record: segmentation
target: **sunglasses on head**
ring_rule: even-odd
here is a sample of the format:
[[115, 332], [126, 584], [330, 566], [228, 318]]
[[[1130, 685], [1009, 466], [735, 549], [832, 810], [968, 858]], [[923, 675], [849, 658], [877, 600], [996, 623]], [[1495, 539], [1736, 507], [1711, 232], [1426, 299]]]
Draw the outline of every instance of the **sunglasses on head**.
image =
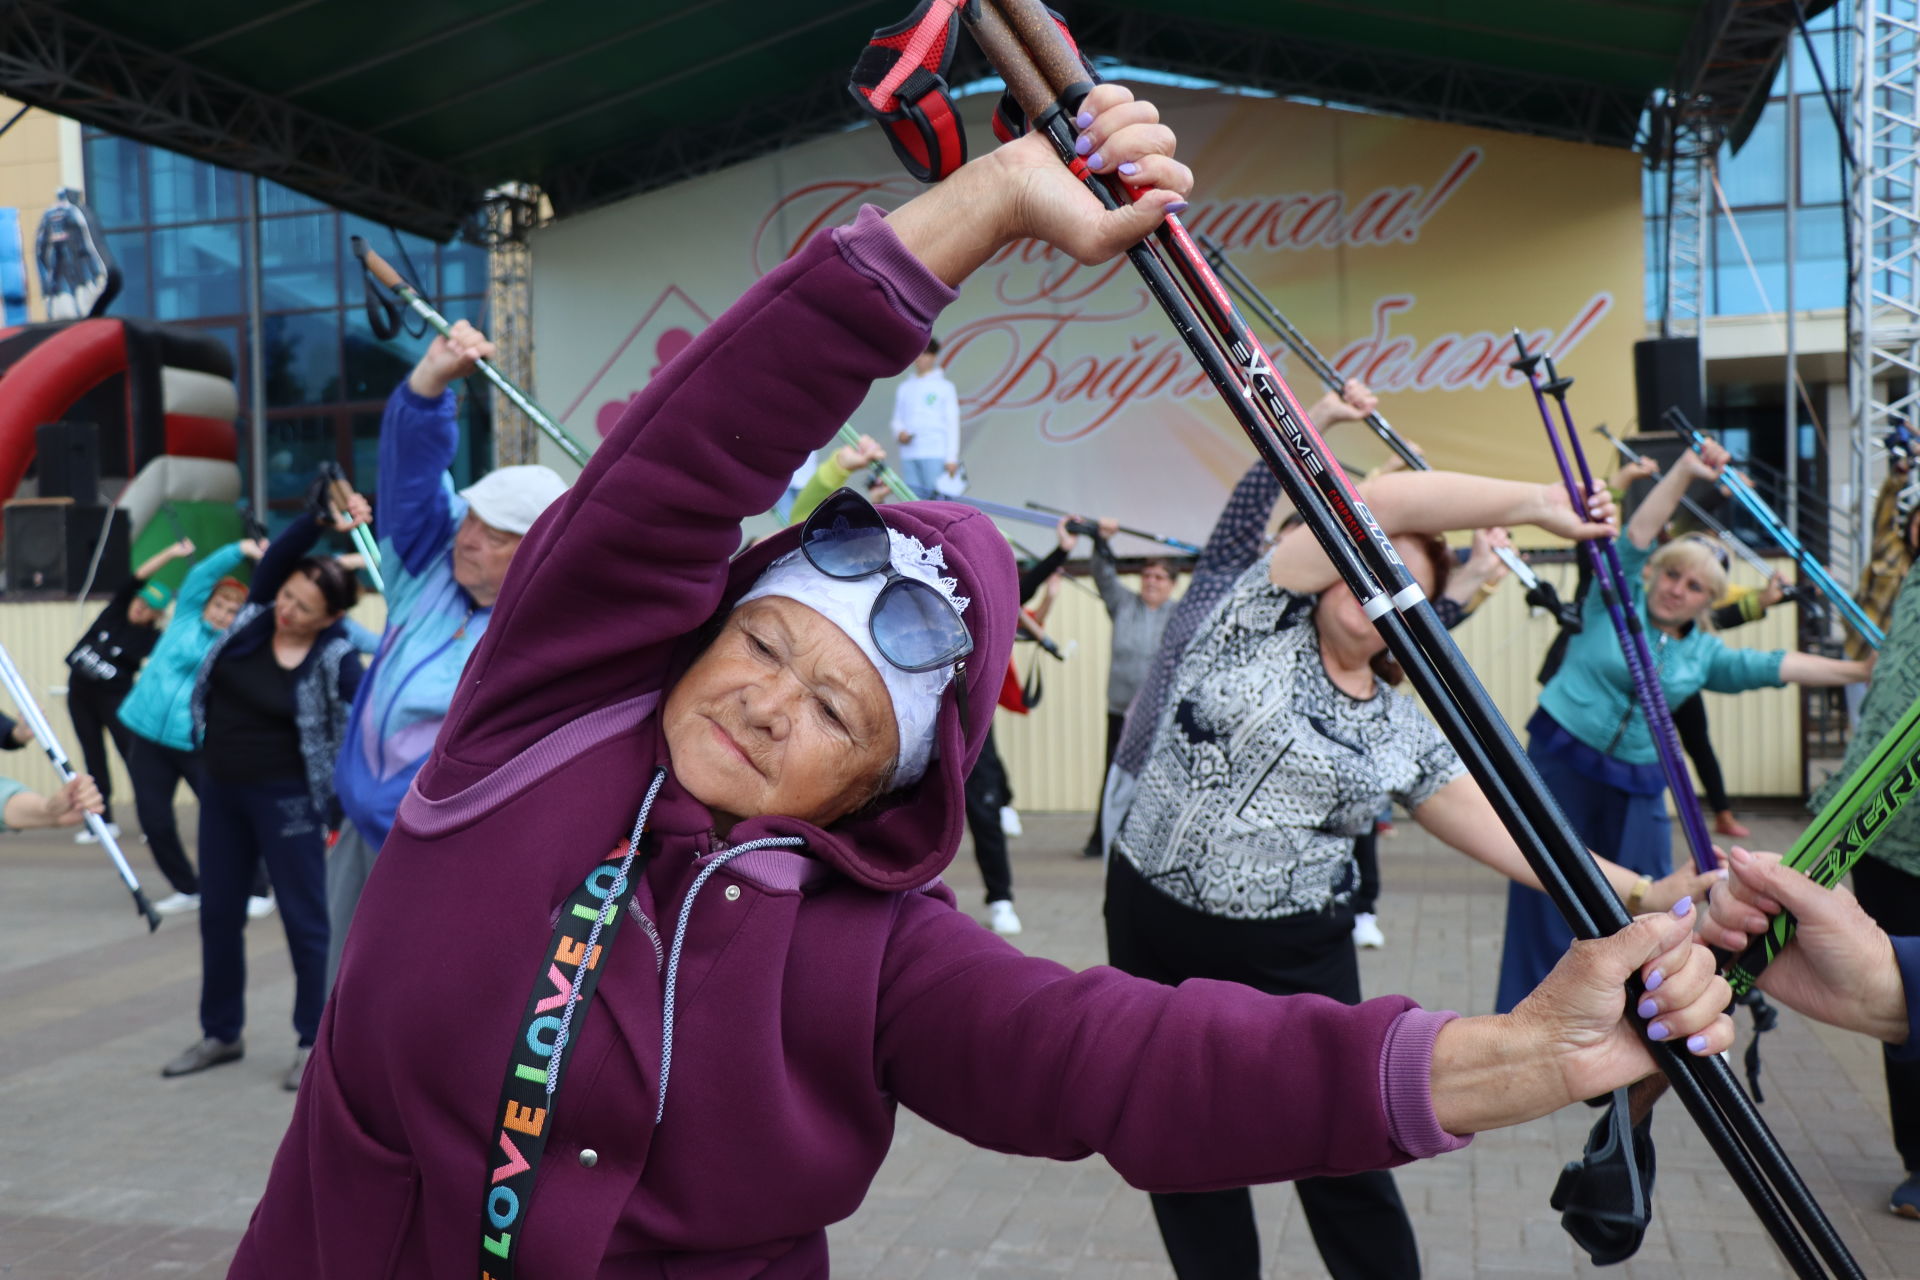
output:
[[902, 574], [892, 567], [890, 533], [879, 513], [866, 498], [851, 490], [840, 489], [823, 501], [802, 525], [800, 547], [805, 558], [819, 572], [835, 579], [852, 580], [878, 573], [888, 577], [869, 613], [869, 630], [877, 650], [888, 663], [905, 672], [921, 673], [953, 666], [964, 721], [966, 710], [964, 659], [973, 651], [973, 640], [952, 601], [934, 585]]
[[1730, 558], [1727, 549], [1718, 542], [1702, 534], [1692, 533], [1686, 535], [1686, 540], [1704, 547], [1713, 555], [1724, 571], [1730, 568]]

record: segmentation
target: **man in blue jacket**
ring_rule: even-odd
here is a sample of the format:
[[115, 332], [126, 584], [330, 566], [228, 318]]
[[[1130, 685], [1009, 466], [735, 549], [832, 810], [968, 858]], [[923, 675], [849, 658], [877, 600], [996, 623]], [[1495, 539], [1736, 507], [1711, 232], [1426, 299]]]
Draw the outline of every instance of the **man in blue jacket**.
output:
[[388, 401], [381, 428], [376, 519], [388, 609], [386, 632], [354, 702], [334, 780], [346, 820], [327, 862], [327, 889], [331, 928], [327, 981], [330, 988], [360, 892], [409, 786], [431, 751], [467, 660], [485, 631], [509, 564], [525, 533], [567, 484], [547, 466], [501, 467], [457, 494], [447, 473], [459, 443], [454, 386], [495, 350], [482, 334], [461, 320], [448, 337], [439, 337]]

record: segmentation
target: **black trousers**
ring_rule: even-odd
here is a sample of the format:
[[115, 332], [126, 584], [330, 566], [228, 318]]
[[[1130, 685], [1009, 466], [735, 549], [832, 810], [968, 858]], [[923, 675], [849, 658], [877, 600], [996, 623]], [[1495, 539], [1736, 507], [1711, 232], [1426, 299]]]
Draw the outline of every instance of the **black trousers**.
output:
[[[1853, 889], [1863, 908], [1887, 933], [1897, 936], [1920, 936], [1920, 879], [1868, 855], [1860, 859], [1853, 868]], [[1895, 1148], [1909, 1174], [1920, 1174], [1920, 1063], [1897, 1063], [1888, 1060], [1884, 1065]]]
[[[1315, 915], [1268, 921], [1231, 921], [1196, 911], [1153, 889], [1123, 856], [1109, 857], [1105, 914], [1110, 962], [1124, 972], [1170, 985], [1195, 977], [1238, 982], [1272, 994], [1318, 993], [1353, 1005], [1361, 1000], [1357, 960], [1351, 939], [1352, 911], [1345, 907]], [[1421, 1273], [1417, 1241], [1391, 1174], [1381, 1171], [1341, 1177], [1303, 1179], [1294, 1183], [1304, 1215], [1333, 1280], [1416, 1280]], [[1259, 1244], [1250, 1191], [1242, 1187], [1225, 1191], [1151, 1195], [1156, 1218], [1178, 1280], [1256, 1280], [1260, 1275]]]
[[1732, 809], [1723, 774], [1711, 741], [1707, 714], [1702, 696], [1697, 693], [1671, 709], [1671, 716], [1679, 739], [1686, 753], [1693, 762], [1703, 789], [1710, 812], [1717, 814]]
[[1010, 786], [990, 728], [982, 753], [966, 781], [964, 792], [966, 818], [981, 876], [985, 885], [985, 901], [990, 902], [1013, 899], [1011, 868], [1007, 842], [1001, 823], [1000, 809], [1011, 802]]
[[199, 877], [183, 846], [174, 810], [174, 801], [179, 783], [184, 781], [197, 798], [201, 790], [201, 764], [198, 753], [176, 750], [135, 734], [129, 764], [138, 819], [156, 864], [176, 892], [193, 895], [199, 893]]
[[95, 779], [103, 801], [102, 819], [112, 823], [112, 785], [105, 735], [110, 734], [122, 757], [131, 769], [132, 733], [118, 720], [117, 711], [126, 693], [70, 672], [67, 704], [87, 772]]
[[1109, 711], [1107, 715], [1105, 749], [1104, 759], [1092, 828], [1084, 849], [1084, 854], [1090, 858], [1103, 854], [1102, 833], [1105, 782], [1112, 765], [1124, 727], [1126, 717], [1124, 712], [1116, 713]]
[[1378, 847], [1379, 836], [1376, 830], [1355, 839], [1354, 856], [1358, 870], [1358, 884], [1349, 904], [1354, 914], [1370, 914], [1375, 912], [1381, 885], [1379, 868]]
[[247, 898], [263, 865], [276, 893], [296, 980], [293, 1024], [301, 1046], [314, 1044], [326, 994], [325, 977], [330, 923], [325, 892], [325, 828], [302, 779], [252, 785], [225, 784], [206, 777], [202, 781], [199, 844], [202, 880], [199, 920], [203, 959], [200, 1013], [204, 1035], [230, 1043], [240, 1037], [245, 1021]]

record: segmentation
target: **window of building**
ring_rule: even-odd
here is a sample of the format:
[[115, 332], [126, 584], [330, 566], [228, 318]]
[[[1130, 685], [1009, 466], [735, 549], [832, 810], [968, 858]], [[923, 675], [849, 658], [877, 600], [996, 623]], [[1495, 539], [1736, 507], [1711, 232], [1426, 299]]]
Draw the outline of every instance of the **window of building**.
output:
[[[210, 331], [234, 352], [239, 384], [242, 468], [264, 467], [270, 523], [277, 527], [299, 510], [320, 462], [334, 460], [370, 497], [379, 491], [377, 432], [385, 399], [425, 349], [429, 336], [409, 314], [409, 330], [386, 342], [374, 338], [364, 313], [362, 273], [349, 245], [357, 235], [414, 281], [445, 314], [486, 326], [487, 253], [469, 243], [438, 245], [343, 212], [277, 184], [90, 129], [84, 136], [86, 191], [125, 279], [113, 315], [150, 318]], [[477, 378], [464, 389], [460, 410], [461, 446], [452, 471], [463, 485], [491, 466], [492, 432], [488, 389]], [[266, 405], [264, 457], [254, 460], [249, 442], [255, 376]], [[256, 312], [248, 274], [257, 232], [260, 300]], [[258, 323], [261, 366], [254, 370], [252, 333]]]
[[[1787, 226], [1791, 210], [1795, 262], [1791, 293], [1795, 311], [1841, 308], [1845, 305], [1844, 193], [1840, 174], [1841, 136], [1821, 89], [1815, 62], [1838, 93], [1834, 30], [1847, 16], [1846, 6], [1837, 6], [1809, 22], [1814, 49], [1798, 38], [1791, 41], [1791, 95], [1786, 58], [1772, 87], [1773, 95], [1738, 155], [1723, 149], [1718, 159], [1720, 184], [1733, 215], [1730, 220], [1710, 188], [1702, 304], [1708, 315], [1742, 315], [1781, 311], [1787, 306]], [[1647, 320], [1659, 321], [1665, 295], [1665, 173], [1648, 172], [1645, 179]]]

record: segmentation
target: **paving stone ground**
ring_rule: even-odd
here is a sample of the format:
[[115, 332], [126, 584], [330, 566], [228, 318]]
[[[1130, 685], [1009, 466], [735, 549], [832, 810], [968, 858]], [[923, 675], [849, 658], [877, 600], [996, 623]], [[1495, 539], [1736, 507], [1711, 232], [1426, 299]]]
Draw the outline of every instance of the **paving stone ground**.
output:
[[[277, 916], [250, 927], [249, 1052], [244, 1062], [180, 1081], [162, 1081], [158, 1065], [194, 1039], [199, 956], [192, 916], [173, 920], [149, 938], [110, 878], [101, 853], [49, 832], [0, 839], [0, 1276], [12, 1280], [197, 1280], [223, 1276], [292, 1108], [278, 1081], [291, 1053], [291, 975]], [[1067, 1164], [1005, 1156], [975, 1149], [903, 1112], [891, 1154], [861, 1211], [831, 1231], [836, 1276], [858, 1280], [939, 1280], [943, 1278], [1157, 1280], [1170, 1275], [1146, 1202], [1097, 1159]], [[1667, 1103], [1655, 1119], [1659, 1156], [1656, 1220], [1637, 1258], [1602, 1271], [1577, 1258], [1546, 1198], [1562, 1163], [1577, 1152], [1592, 1118], [1583, 1108], [1476, 1140], [1467, 1150], [1399, 1171], [1431, 1277], [1747, 1280], [1791, 1274], [1678, 1105]], [[1889, 1141], [1877, 1050], [1865, 1041], [1786, 1014], [1766, 1043], [1766, 1118], [1870, 1277], [1920, 1276], [1920, 1225], [1888, 1215], [1885, 1195], [1900, 1173]], [[1368, 992], [1404, 991], [1430, 1006], [1480, 1012], [1492, 1004], [1504, 899], [1503, 882], [1402, 823], [1403, 834], [1382, 844], [1386, 949], [1362, 954]], [[1014, 846], [1022, 947], [1079, 967], [1101, 961], [1100, 866], [1078, 857], [1086, 815], [1026, 814], [1027, 832]], [[1255, 1191], [1268, 1277], [1325, 1275], [1289, 1189]], [[1789, 816], [1755, 822], [1758, 847], [1784, 847], [1796, 830]], [[968, 908], [978, 909], [978, 878], [965, 850], [950, 877]], [[136, 837], [128, 852], [150, 883], [161, 884]]]

